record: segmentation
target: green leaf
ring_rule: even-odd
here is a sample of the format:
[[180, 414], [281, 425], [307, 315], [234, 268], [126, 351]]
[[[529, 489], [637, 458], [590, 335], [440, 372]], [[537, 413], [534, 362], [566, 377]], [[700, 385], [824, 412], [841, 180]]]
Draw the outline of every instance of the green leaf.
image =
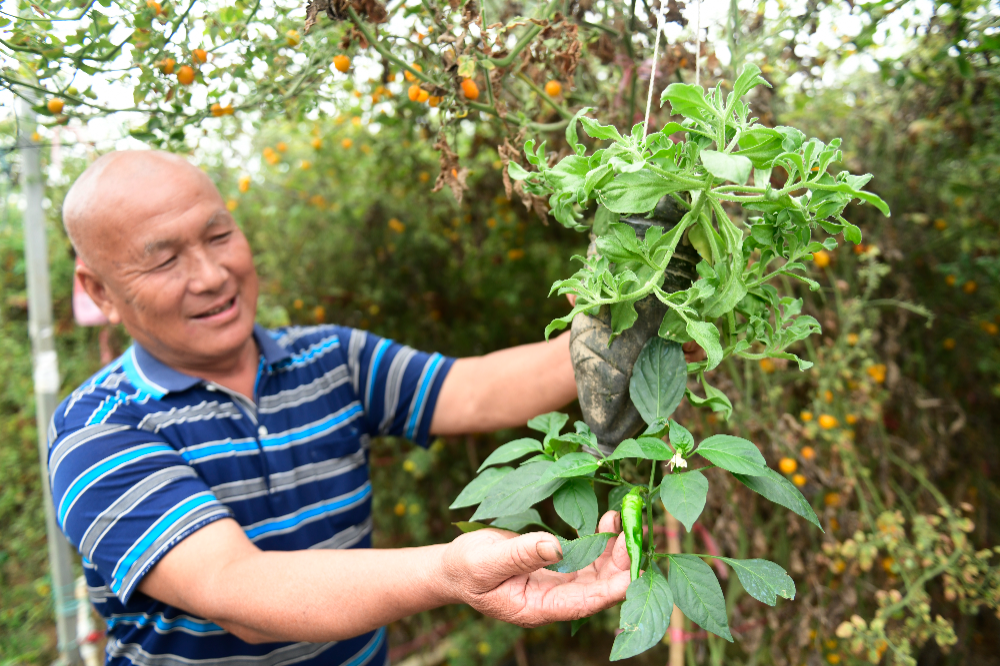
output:
[[537, 510], [533, 508], [521, 513], [507, 516], [502, 516], [491, 523], [490, 527], [516, 532], [520, 531], [529, 525], [537, 525], [549, 530], [548, 526], [544, 523], [540, 515]]
[[716, 110], [705, 98], [705, 90], [700, 86], [690, 84], [672, 83], [664, 91], [661, 96], [661, 105], [668, 102], [671, 104], [671, 114], [679, 115], [698, 120], [713, 118], [716, 114]]
[[727, 619], [725, 601], [719, 582], [709, 566], [696, 555], [670, 555], [669, 584], [675, 603], [687, 617], [704, 629], [733, 642]]
[[788, 599], [795, 599], [795, 586], [794, 582], [784, 569], [775, 563], [762, 559], [737, 560], [720, 556], [721, 560], [732, 566], [745, 590], [754, 598], [771, 606], [775, 606], [778, 596]]
[[618, 221], [619, 215], [611, 212], [604, 205], [599, 205], [595, 215], [592, 230], [595, 235], [601, 236], [607, 233], [611, 224]]
[[576, 635], [580, 628], [581, 628], [592, 618], [588, 617], [584, 617], [576, 620], [571, 620], [571, 637]]
[[585, 181], [589, 171], [588, 158], [578, 155], [570, 155], [563, 159], [554, 167], [546, 171], [545, 176], [555, 190], [567, 190], [574, 191], [584, 186]]
[[687, 333], [686, 329], [688, 322], [675, 309], [669, 309], [661, 322], [658, 332], [659, 337], [670, 340], [682, 343], [690, 341], [692, 339]]
[[477, 522], [463, 521], [453, 522], [452, 524], [459, 528], [463, 533], [467, 533], [490, 527], [493, 527], [488, 524]]
[[517, 163], [511, 160], [507, 165], [509, 178], [516, 181], [523, 181], [530, 177], [533, 173], [527, 171]]
[[650, 437], [641, 437], [637, 439], [627, 439], [621, 442], [615, 450], [607, 459], [614, 460], [629, 458], [638, 458], [650, 460], [670, 460], [674, 454], [665, 443], [658, 439]]
[[840, 182], [831, 184], [823, 183], [810, 182], [802, 184], [811, 190], [815, 189], [847, 193], [865, 202], [870, 203], [876, 207], [881, 213], [887, 217], [891, 217], [891, 212], [885, 201], [875, 194], [857, 189], [847, 182]]
[[734, 85], [734, 92], [737, 98], [742, 98], [745, 94], [758, 85], [764, 85], [768, 87], [772, 87], [770, 83], [760, 75], [761, 71], [759, 67], [752, 63], [747, 63], [739, 75]]
[[696, 452], [713, 464], [734, 473], [756, 476], [765, 474], [768, 469], [764, 457], [753, 443], [745, 439], [730, 435], [720, 434], [704, 439], [697, 448]]
[[754, 181], [755, 186], [760, 186], [765, 182], [769, 182], [769, 171], [775, 157], [785, 151], [782, 145], [783, 138], [781, 134], [771, 128], [758, 128], [744, 133], [740, 139], [740, 150], [733, 154], [749, 158], [755, 166]]
[[669, 428], [669, 440], [671, 445], [676, 449], [680, 450], [683, 456], [690, 453], [694, 447], [694, 439], [692, 434], [683, 426], [675, 420], [671, 420]]
[[497, 484], [509, 474], [514, 471], [513, 467], [489, 468], [480, 474], [468, 484], [450, 506], [451, 510], [475, 505], [483, 501]]
[[618, 535], [611, 533], [598, 533], [580, 537], [574, 540], [568, 540], [557, 536], [562, 549], [563, 559], [556, 563], [545, 568], [561, 573], [571, 573], [587, 567], [597, 559], [606, 549], [608, 541]]
[[633, 326], [638, 318], [638, 314], [635, 308], [635, 301], [620, 301], [609, 305], [611, 317], [612, 336], [610, 337], [609, 342], [615, 337]]
[[584, 452], [569, 453], [559, 458], [557, 462], [551, 467], [547, 473], [549, 479], [559, 477], [565, 478], [591, 476], [599, 468], [600, 462], [593, 456]]
[[527, 422], [527, 427], [551, 436], [557, 436], [569, 419], [568, 415], [558, 412], [550, 412], [533, 418]]
[[670, 419], [658, 419], [651, 424], [648, 424], [646, 429], [640, 436], [640, 438], [645, 437], [660, 439], [668, 434], [670, 426]]
[[531, 438], [521, 438], [505, 444], [493, 451], [482, 464], [479, 468], [479, 472], [493, 465], [510, 462], [523, 457], [531, 453], [540, 452], [543, 450], [542, 444], [536, 440]]
[[657, 337], [653, 337], [645, 344], [634, 365], [629, 387], [630, 397], [643, 419], [648, 424], [670, 416], [679, 404], [684, 394], [687, 378], [687, 366], [680, 344]]
[[602, 125], [597, 121], [583, 115], [580, 120], [585, 132], [592, 138], [603, 140], [615, 140], [617, 141], [622, 139], [621, 135], [615, 127], [611, 125]]
[[753, 164], [749, 158], [739, 155], [734, 155], [711, 150], [702, 150], [700, 154], [702, 162], [708, 172], [720, 179], [742, 185], [746, 183], [753, 169]]
[[626, 592], [626, 599], [621, 608], [620, 621], [621, 632], [616, 636], [610, 657], [611, 662], [635, 656], [651, 648], [661, 641], [669, 626], [674, 601], [669, 584], [655, 564], [651, 564], [641, 576], [630, 584]]
[[689, 532], [694, 523], [703, 511], [707, 499], [708, 481], [701, 472], [694, 470], [687, 472], [670, 474], [663, 477], [660, 488], [660, 498], [666, 510], [683, 524]]
[[621, 511], [622, 501], [631, 489], [631, 485], [623, 484], [618, 486], [613, 486], [609, 492], [608, 497], [608, 510], [613, 511]]
[[806, 139], [805, 134], [796, 128], [784, 126], [777, 126], [773, 128], [783, 136], [783, 142], [782, 146], [784, 150], [789, 152], [798, 150]]
[[593, 107], [584, 107], [577, 111], [574, 115], [567, 127], [565, 134], [567, 144], [573, 148], [578, 155], [583, 155], [586, 151], [586, 147], [578, 142], [577, 125], [578, 120], [586, 114], [592, 111]]
[[474, 521], [520, 513], [555, 493], [567, 480], [559, 478], [550, 480], [541, 479], [554, 463], [542, 461], [521, 466], [503, 479], [482, 502], [472, 517]]
[[722, 414], [722, 419], [727, 420], [731, 416], [733, 409], [732, 405], [728, 397], [720, 390], [710, 385], [703, 383], [703, 386], [706, 392], [706, 397], [702, 398], [689, 390], [686, 395], [690, 403], [697, 407], [707, 406], [711, 408], [713, 412]]
[[721, 345], [719, 332], [714, 323], [691, 320], [687, 324], [686, 328], [687, 334], [705, 350], [707, 357], [708, 365], [706, 369], [710, 370], [716, 367], [721, 363], [723, 356], [723, 351]]
[[566, 482], [555, 494], [553, 498], [554, 507], [558, 515], [581, 535], [593, 534], [596, 529], [598, 518], [598, 509], [596, 495], [591, 481], [587, 479], [573, 478]]
[[621, 173], [599, 190], [600, 202], [612, 213], [645, 213], [653, 210], [661, 198], [671, 193], [680, 191], [685, 188], [683, 184], [669, 180], [649, 170], [642, 170], [630, 173]]
[[862, 240], [862, 234], [859, 228], [855, 225], [848, 222], [844, 226], [844, 232], [843, 230], [844, 239], [855, 244], [860, 244]]
[[733, 474], [737, 479], [746, 486], [770, 500], [787, 508], [823, 530], [812, 507], [795, 486], [780, 474], [769, 468], [765, 468], [765, 473], [758, 475]]

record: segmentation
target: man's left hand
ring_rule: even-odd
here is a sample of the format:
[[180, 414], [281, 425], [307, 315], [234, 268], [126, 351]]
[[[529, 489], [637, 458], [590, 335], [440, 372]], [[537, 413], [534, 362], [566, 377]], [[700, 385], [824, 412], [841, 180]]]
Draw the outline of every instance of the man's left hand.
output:
[[450, 543], [443, 557], [446, 579], [452, 583], [456, 600], [467, 604], [488, 616], [524, 627], [533, 627], [556, 621], [572, 620], [590, 616], [623, 600], [630, 581], [629, 562], [618, 512], [607, 512], [601, 520], [597, 531], [620, 534], [609, 542], [603, 554], [591, 565], [575, 573], [561, 574], [543, 568], [561, 560], [560, 546], [555, 537], [546, 533], [517, 534], [495, 529], [484, 529], [463, 535]]

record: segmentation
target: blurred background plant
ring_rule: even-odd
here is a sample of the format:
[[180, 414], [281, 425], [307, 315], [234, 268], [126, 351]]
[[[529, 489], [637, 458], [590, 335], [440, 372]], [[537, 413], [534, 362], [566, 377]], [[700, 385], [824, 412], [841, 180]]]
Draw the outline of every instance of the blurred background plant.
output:
[[[753, 99], [754, 112], [769, 124], [791, 124], [825, 140], [842, 135], [845, 167], [877, 176], [870, 185], [894, 210], [888, 222], [853, 206], [848, 218], [864, 230], [864, 245], [813, 255], [818, 292], [798, 289], [804, 308], [824, 326], [822, 338], [795, 351], [816, 364], [804, 374], [778, 360], [722, 364], [709, 378], [734, 400], [729, 422], [685, 405], [678, 417], [699, 437], [723, 431], [749, 438], [811, 500], [827, 531], [823, 535], [738, 486], [711, 495], [701, 530], [682, 537], [730, 556], [773, 558], [795, 577], [800, 595], [771, 609], [744, 595], [734, 575], [724, 581], [736, 642], [731, 646], [687, 626], [686, 664], [1000, 663], [1000, 582], [997, 562], [1000, 366], [1000, 247], [997, 219], [1000, 166], [997, 5], [993, 3], [785, 3], [724, 3], [698, 63], [703, 83], [729, 78], [746, 58], [758, 63], [776, 88]], [[2, 28], [3, 84], [22, 93], [29, 81], [46, 122], [35, 138], [50, 147], [61, 131], [62, 151], [45, 150], [50, 254], [63, 392], [99, 368], [98, 331], [74, 326], [71, 307], [73, 255], [58, 222], [67, 183], [97, 154], [87, 145], [66, 145], [68, 130], [105, 113], [107, 90], [127, 90], [138, 113], [129, 124], [133, 137], [187, 153], [212, 174], [254, 247], [262, 280], [260, 319], [266, 325], [337, 323], [366, 328], [417, 347], [465, 356], [541, 339], [545, 324], [569, 310], [563, 299], [545, 297], [550, 283], [572, 272], [567, 257], [586, 250], [583, 236], [539, 220], [544, 204], [505, 189], [504, 161], [515, 157], [518, 133], [549, 139], [556, 158], [564, 111], [595, 105], [602, 121], [629, 125], [642, 110], [654, 29], [647, 3], [591, 2], [552, 5], [485, 2], [486, 22], [507, 54], [484, 54], [460, 13], [431, 3], [389, 3], [395, 18], [377, 28], [402, 63], [417, 64], [446, 89], [421, 101], [400, 64], [363, 45], [357, 25], [324, 18], [305, 35], [303, 7], [111, 2], [86, 7], [82, 24], [13, 20]], [[5, 197], [0, 215], [0, 526], [0, 664], [43, 663], [56, 655], [35, 440], [21, 226], [20, 163], [14, 146], [15, 120], [1, 124]], [[449, 541], [466, 515], [446, 508], [490, 451], [516, 433], [438, 439], [427, 451], [395, 438], [376, 441], [372, 453], [376, 546], [395, 547]], [[600, 663], [612, 641], [618, 611], [607, 611], [571, 639], [568, 624], [524, 631], [455, 607], [418, 615], [391, 626], [392, 662], [465, 664]], [[671, 2], [657, 85], [693, 79], [692, 8]], [[507, 122], [474, 106], [459, 73], [472, 57], [482, 103], [510, 110]], [[129, 55], [103, 75], [89, 59], [101, 42]], [[85, 9], [42, 3], [33, 12], [74, 16]], [[518, 57], [491, 70], [482, 58], [506, 58], [531, 31]], [[466, 41], [446, 56], [450, 19]], [[661, 645], [635, 661], [663, 664], [669, 649]], [[129, 340], [116, 329], [110, 341], [121, 352]], [[180, 78], [186, 65], [197, 78], [187, 86]]]

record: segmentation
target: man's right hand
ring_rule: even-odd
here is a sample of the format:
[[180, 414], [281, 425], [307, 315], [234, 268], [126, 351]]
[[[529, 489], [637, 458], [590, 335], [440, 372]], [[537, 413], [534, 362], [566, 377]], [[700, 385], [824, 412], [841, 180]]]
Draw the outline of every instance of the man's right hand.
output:
[[[623, 539], [619, 536], [592, 565], [572, 574], [560, 574], [542, 568], [562, 559], [557, 539], [549, 533], [516, 534], [490, 528], [460, 536], [451, 543], [417, 548], [280, 551], [260, 551], [233, 519], [222, 519], [198, 529], [165, 554], [139, 585], [139, 591], [166, 604], [213, 621], [247, 642], [344, 640], [368, 632], [412, 614], [451, 603], [465, 603], [490, 616], [523, 626], [536, 626], [550, 622], [583, 618], [623, 600], [630, 581], [629, 562]], [[617, 533], [622, 529], [617, 512], [609, 512], [600, 520], [599, 531]]]
[[[623, 600], [630, 581], [629, 562], [624, 540], [621, 536], [609, 542], [605, 551], [594, 563], [575, 573], [561, 574], [543, 568], [561, 560], [559, 542], [549, 533], [516, 534], [495, 529], [484, 529], [460, 536], [449, 544], [443, 556], [444, 576], [452, 585], [456, 600], [467, 604], [486, 615], [524, 627], [533, 627], [556, 621], [572, 620], [590, 616]], [[619, 534], [622, 530], [618, 512], [607, 512], [601, 520], [597, 531]]]

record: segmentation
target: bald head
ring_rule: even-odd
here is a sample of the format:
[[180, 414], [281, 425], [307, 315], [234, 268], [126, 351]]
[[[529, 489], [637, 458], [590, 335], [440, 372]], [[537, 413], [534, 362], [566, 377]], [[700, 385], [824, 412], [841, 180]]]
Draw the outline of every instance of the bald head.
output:
[[257, 279], [250, 247], [211, 180], [203, 172], [178, 156], [156, 151], [124, 151], [105, 155], [93, 163], [73, 185], [63, 204], [64, 226], [84, 264], [75, 271], [86, 291], [112, 323], [122, 323], [134, 339], [163, 362], [190, 374], [207, 373], [226, 365], [254, 346], [252, 335], [257, 295]]
[[109, 250], [114, 250], [112, 238], [122, 232], [133, 230], [145, 220], [162, 212], [164, 204], [174, 204], [188, 196], [213, 196], [221, 202], [221, 197], [207, 175], [181, 157], [162, 151], [119, 151], [102, 155], [77, 179], [66, 196], [63, 206], [63, 222], [74, 248], [88, 266], [103, 273]]

